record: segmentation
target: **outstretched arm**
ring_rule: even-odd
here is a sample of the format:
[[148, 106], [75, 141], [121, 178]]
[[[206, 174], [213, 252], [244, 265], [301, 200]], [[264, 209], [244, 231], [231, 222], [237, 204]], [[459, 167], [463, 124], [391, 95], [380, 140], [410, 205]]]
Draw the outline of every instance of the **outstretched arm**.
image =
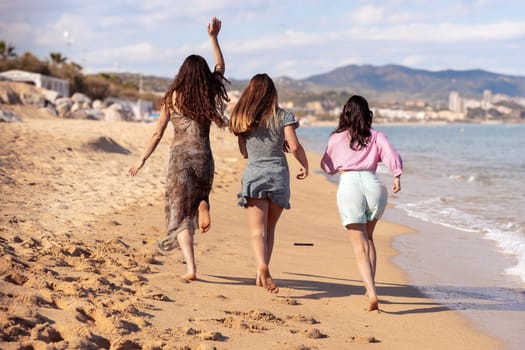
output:
[[286, 125], [284, 128], [285, 139], [288, 144], [288, 149], [300, 163], [302, 167], [299, 172], [299, 174], [295, 177], [298, 179], [305, 179], [308, 175], [309, 168], [308, 161], [306, 154], [304, 149], [300, 143], [295, 132], [295, 125], [291, 124], [292, 125]]
[[164, 107], [162, 106], [159, 119], [155, 130], [151, 136], [150, 141], [144, 154], [128, 171], [131, 176], [135, 176], [144, 165], [146, 161], [149, 157], [154, 151], [162, 138], [167, 125], [169, 120], [169, 116]]
[[218, 41], [218, 35], [220, 31], [221, 27], [221, 21], [214, 16], [211, 21], [208, 25], [208, 32], [211, 42], [214, 56], [215, 66], [215, 71], [221, 73], [223, 76], [225, 72], [225, 65], [223, 55], [220, 47]]

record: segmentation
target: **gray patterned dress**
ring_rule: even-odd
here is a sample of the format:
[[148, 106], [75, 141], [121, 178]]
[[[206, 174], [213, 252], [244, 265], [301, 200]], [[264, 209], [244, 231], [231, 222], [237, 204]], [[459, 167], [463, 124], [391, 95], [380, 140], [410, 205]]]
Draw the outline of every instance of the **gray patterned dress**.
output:
[[159, 247], [164, 250], [170, 250], [178, 246], [176, 235], [187, 228], [192, 235], [196, 227], [196, 216], [199, 204], [203, 200], [209, 203], [209, 196], [212, 186], [214, 174], [214, 162], [211, 150], [209, 135], [211, 122], [198, 122], [175, 112], [170, 117], [174, 130], [174, 138], [170, 151], [167, 171], [165, 201], [165, 213], [167, 225], [167, 237], [158, 241]]
[[279, 108], [276, 118], [272, 118], [270, 127], [259, 127], [253, 130], [245, 136], [248, 157], [247, 166], [243, 173], [241, 183], [242, 190], [238, 195], [238, 205], [246, 207], [248, 198], [254, 198], [261, 199], [266, 197], [283, 208], [290, 209], [290, 189], [289, 170], [286, 157], [283, 151], [284, 137], [284, 127], [288, 125], [297, 125], [295, 117], [291, 112]]

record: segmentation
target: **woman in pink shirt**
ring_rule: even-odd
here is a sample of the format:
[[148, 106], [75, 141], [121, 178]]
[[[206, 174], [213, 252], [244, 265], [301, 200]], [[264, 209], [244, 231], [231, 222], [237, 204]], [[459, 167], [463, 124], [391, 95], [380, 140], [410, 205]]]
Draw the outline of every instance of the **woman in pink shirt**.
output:
[[321, 169], [330, 174], [339, 173], [339, 184], [337, 194], [337, 203], [343, 227], [347, 230], [357, 262], [359, 272], [363, 280], [369, 300], [368, 311], [378, 310], [378, 299], [375, 286], [376, 252], [373, 240], [373, 231], [378, 220], [382, 215], [387, 205], [387, 191], [384, 185], [380, 182], [375, 173], [379, 162], [384, 163], [391, 171], [394, 176], [392, 190], [395, 194], [401, 190], [400, 179], [402, 172], [402, 161], [398, 153], [388, 140], [384, 133], [371, 127], [373, 114], [370, 110], [366, 99], [360, 96], [354, 95], [346, 103], [340, 116], [338, 127], [330, 136], [326, 150], [321, 161]]

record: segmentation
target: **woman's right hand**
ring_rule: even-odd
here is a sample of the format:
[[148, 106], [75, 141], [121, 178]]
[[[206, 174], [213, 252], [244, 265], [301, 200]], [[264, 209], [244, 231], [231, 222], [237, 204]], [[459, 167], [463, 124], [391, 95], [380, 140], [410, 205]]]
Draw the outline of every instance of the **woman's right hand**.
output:
[[143, 159], [140, 159], [139, 161], [128, 170], [129, 175], [133, 177], [134, 176], [138, 173], [140, 169], [144, 166], [145, 162]]
[[214, 17], [213, 17], [211, 21], [208, 25], [208, 33], [210, 36], [215, 37], [217, 36], [221, 28], [221, 22], [218, 18]]
[[296, 178], [301, 180], [306, 178], [308, 175], [308, 169], [306, 168], [300, 168], [299, 172], [296, 177]]

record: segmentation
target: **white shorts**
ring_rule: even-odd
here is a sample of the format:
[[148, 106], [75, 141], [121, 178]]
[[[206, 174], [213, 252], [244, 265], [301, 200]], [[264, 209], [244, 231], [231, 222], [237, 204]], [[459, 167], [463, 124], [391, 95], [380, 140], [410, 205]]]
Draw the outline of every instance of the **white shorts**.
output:
[[337, 204], [343, 228], [350, 224], [361, 223], [365, 223], [380, 218], [383, 214], [387, 204], [387, 192], [386, 188], [372, 171], [348, 171], [340, 174], [339, 179], [339, 186], [337, 192]]

